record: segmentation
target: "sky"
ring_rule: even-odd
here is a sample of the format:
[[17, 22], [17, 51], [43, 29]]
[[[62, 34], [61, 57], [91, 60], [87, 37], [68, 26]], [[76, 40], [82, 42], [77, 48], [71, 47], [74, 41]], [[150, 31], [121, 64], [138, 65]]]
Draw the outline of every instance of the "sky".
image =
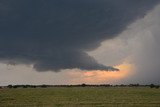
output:
[[132, 83], [149, 84], [153, 83], [156, 84], [160, 83], [159, 75], [160, 57], [159, 58], [160, 50], [160, 30], [160, 24], [159, 20], [160, 16], [160, 0], [121, 0], [117, 1], [111, 0], [33, 0], [0, 0], [0, 85], [17, 84], [80, 84], [84, 83], [91, 84], [128, 84]]

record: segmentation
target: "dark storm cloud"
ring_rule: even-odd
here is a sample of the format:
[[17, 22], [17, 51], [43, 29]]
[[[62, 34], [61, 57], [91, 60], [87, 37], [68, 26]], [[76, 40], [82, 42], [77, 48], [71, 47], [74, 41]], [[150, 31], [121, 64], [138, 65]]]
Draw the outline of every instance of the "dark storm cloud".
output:
[[57, 71], [63, 69], [68, 69], [77, 68], [87, 70], [118, 70], [114, 68], [109, 66], [105, 66], [96, 62], [92, 57], [88, 55], [85, 51], [94, 49], [99, 46], [100, 42], [106, 39], [114, 38], [119, 33], [124, 30], [126, 26], [138, 18], [143, 17], [146, 13], [146, 12], [152, 8], [157, 4], [159, 0], [94, 0], [0, 0], [0, 58], [3, 62], [5, 60], [17, 63], [29, 63], [33, 64], [35, 69], [39, 71], [43, 71], [52, 70]]

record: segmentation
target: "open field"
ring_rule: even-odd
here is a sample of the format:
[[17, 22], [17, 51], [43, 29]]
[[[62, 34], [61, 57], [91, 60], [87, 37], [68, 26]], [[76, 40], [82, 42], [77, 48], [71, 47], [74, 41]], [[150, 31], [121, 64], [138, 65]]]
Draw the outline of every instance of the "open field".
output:
[[0, 107], [160, 107], [160, 89], [152, 89], [148, 87], [136, 87], [138, 88], [130, 87], [56, 87], [52, 88], [30, 88], [4, 89], [0, 89]]

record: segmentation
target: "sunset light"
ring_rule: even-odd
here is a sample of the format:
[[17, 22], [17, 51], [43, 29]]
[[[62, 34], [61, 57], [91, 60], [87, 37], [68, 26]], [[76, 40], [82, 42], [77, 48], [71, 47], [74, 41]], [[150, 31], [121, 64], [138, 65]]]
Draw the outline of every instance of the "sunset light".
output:
[[85, 83], [89, 83], [91, 84], [96, 83], [100, 84], [101, 83], [109, 82], [115, 80], [117, 81], [124, 78], [132, 72], [133, 66], [133, 65], [126, 63], [124, 63], [122, 64], [114, 67], [119, 69], [120, 70], [115, 72], [111, 71], [102, 71], [98, 70], [90, 71], [75, 71], [69, 72], [69, 75], [72, 77], [71, 84], [75, 84], [79, 82], [80, 84], [80, 82]]

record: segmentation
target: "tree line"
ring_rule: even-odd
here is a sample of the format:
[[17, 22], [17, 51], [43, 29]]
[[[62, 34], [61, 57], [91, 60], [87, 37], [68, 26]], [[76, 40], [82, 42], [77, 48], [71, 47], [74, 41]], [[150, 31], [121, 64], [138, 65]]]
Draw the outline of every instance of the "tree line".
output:
[[124, 85], [125, 84], [117, 85], [106, 84], [94, 85], [86, 84], [82, 83], [84, 84], [72, 85], [44, 85], [46, 84], [40, 85], [14, 85], [2, 86], [4, 87], [0, 86], [0, 88], [41, 88], [56, 87], [147, 87], [154, 88], [158, 89], [160, 86], [158, 85], [153, 84], [147, 85], [134, 84]]

